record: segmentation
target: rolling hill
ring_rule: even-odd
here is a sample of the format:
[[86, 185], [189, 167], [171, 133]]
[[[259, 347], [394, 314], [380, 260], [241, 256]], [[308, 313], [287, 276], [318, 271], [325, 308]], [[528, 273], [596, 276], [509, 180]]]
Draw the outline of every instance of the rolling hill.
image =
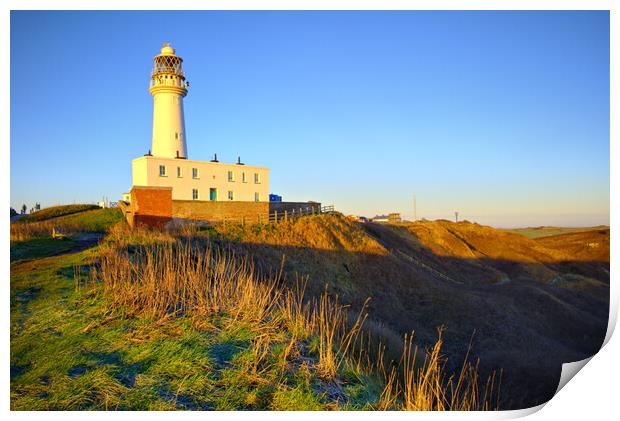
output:
[[310, 294], [318, 294], [327, 286], [355, 308], [360, 308], [366, 297], [372, 297], [369, 308], [372, 321], [382, 326], [385, 338], [392, 338], [390, 347], [397, 348], [397, 337], [413, 329], [420, 344], [432, 344], [438, 326], [445, 326], [445, 350], [455, 369], [462, 359], [471, 340], [473, 354], [480, 358], [482, 371], [503, 369], [502, 395], [515, 407], [535, 405], [549, 399], [555, 391], [563, 362], [579, 360], [598, 352], [607, 328], [609, 289], [609, 229], [532, 239], [513, 233], [467, 222], [430, 221], [399, 225], [365, 224], [351, 222], [339, 215], [325, 215], [315, 218], [305, 218], [271, 227], [219, 227], [208, 233], [209, 237], [252, 257], [261, 271], [274, 271], [284, 262], [284, 270], [290, 280], [301, 274], [307, 277]]
[[[485, 379], [494, 371], [501, 374], [500, 409], [521, 408], [546, 402], [556, 390], [562, 363], [583, 359], [597, 352], [606, 333], [609, 301], [609, 228], [534, 238], [467, 222], [429, 221], [391, 225], [354, 223], [337, 213], [310, 216], [276, 224], [193, 226], [172, 227], [169, 232], [128, 230], [118, 210], [92, 210], [56, 218], [52, 223], [64, 226], [70, 238], [62, 243], [49, 238], [50, 221], [11, 224], [11, 406], [22, 409], [311, 409], [380, 409], [385, 401], [383, 380], [346, 365], [334, 369], [327, 382], [316, 373], [329, 369], [320, 355], [326, 327], [338, 319], [338, 326], [364, 309], [368, 312], [363, 331], [372, 341], [384, 343], [386, 360], [400, 365], [405, 335], [413, 333], [413, 344], [427, 350], [436, 348], [438, 328], [442, 330], [441, 356], [447, 373], [458, 373], [466, 356], [479, 361], [478, 378]], [[305, 285], [304, 305], [321, 299], [326, 291], [345, 307], [329, 316], [308, 319], [310, 313], [296, 313], [302, 304], [291, 300], [300, 285]], [[212, 252], [222, 260], [218, 276], [191, 262], [205, 262], [204, 256]], [[221, 279], [217, 296], [202, 283], [205, 279]], [[249, 278], [229, 264], [240, 259], [253, 274]], [[89, 236], [105, 232], [107, 236], [96, 246]], [[387, 408], [418, 407], [388, 400]], [[62, 358], [47, 359], [51, 349]], [[307, 327], [300, 341], [298, 326]]]

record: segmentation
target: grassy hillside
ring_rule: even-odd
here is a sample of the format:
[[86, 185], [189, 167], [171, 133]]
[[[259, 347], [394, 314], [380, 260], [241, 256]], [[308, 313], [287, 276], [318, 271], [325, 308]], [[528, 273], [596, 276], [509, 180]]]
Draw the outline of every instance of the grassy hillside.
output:
[[600, 230], [609, 229], [609, 226], [586, 227], [582, 228], [566, 227], [558, 227], [542, 226], [540, 227], [519, 228], [511, 229], [506, 229], [506, 231], [522, 235], [526, 237], [534, 239], [539, 238], [564, 234], [573, 233], [596, 230]]
[[89, 204], [75, 204], [71, 205], [64, 205], [49, 207], [27, 215], [18, 221], [23, 222], [38, 222], [58, 217], [101, 208], [97, 205]]
[[[317, 373], [320, 343], [313, 337], [297, 342], [278, 320], [254, 320], [250, 317], [225, 311], [216, 314], [198, 313], [192, 316], [155, 315], [148, 312], [133, 317], [125, 313], [134, 309], [131, 305], [115, 307], [113, 298], [106, 300], [106, 294], [90, 285], [79, 287], [74, 278], [74, 265], [79, 265], [84, 273], [82, 282], [86, 282], [89, 262], [97, 258], [98, 249], [47, 259], [13, 267], [11, 335], [11, 406], [13, 410], [121, 409], [144, 410], [197, 409], [290, 409], [307, 410], [340, 407], [344, 409], [366, 408], [379, 402], [382, 386], [380, 382], [348, 367], [329, 379], [323, 381]], [[322, 392], [334, 389], [333, 396], [322, 396]], [[347, 395], [346, 403], [340, 397]]]
[[[396, 365], [385, 364], [383, 347], [371, 342], [373, 324], [366, 326], [364, 310], [353, 312], [332, 294], [324, 293], [316, 298], [303, 293], [302, 283], [290, 288], [277, 273], [258, 275], [250, 261], [218, 243], [225, 234], [212, 230], [205, 235], [180, 231], [173, 234], [135, 230], [117, 224], [96, 247], [44, 258], [27, 252], [11, 266], [11, 409], [297, 409], [484, 409], [497, 407], [496, 390], [485, 389], [495, 381], [478, 380], [475, 367], [466, 362], [460, 378], [449, 378], [438, 337], [425, 355], [410, 339], [401, 342], [402, 358]], [[363, 247], [364, 243], [376, 247], [356, 226], [349, 226], [345, 238], [320, 234], [331, 246]], [[284, 225], [268, 229], [285, 237]], [[327, 219], [310, 222], [335, 227]]]
[[564, 260], [579, 260], [597, 262], [609, 262], [610, 258], [610, 228], [589, 230], [544, 237], [537, 239], [538, 243], [549, 249], [556, 251], [558, 256]]
[[193, 238], [217, 241], [220, 246], [230, 248], [240, 255], [252, 256], [259, 272], [268, 273], [282, 269], [286, 279], [291, 285], [298, 276], [308, 277], [307, 294], [318, 296], [326, 287], [355, 309], [361, 308], [367, 297], [373, 297], [368, 306], [370, 321], [381, 326], [382, 339], [389, 344], [387, 352], [397, 349], [391, 356], [397, 359], [402, 333], [415, 329], [418, 344], [432, 346], [437, 325], [446, 327], [444, 350], [449, 359], [448, 368], [456, 369], [474, 333], [473, 353], [481, 359], [480, 369], [487, 375], [494, 369], [503, 368], [503, 393], [516, 406], [525, 406], [543, 402], [554, 393], [559, 377], [558, 368], [562, 362], [585, 358], [599, 350], [606, 329], [609, 291], [609, 249], [600, 248], [607, 261], [589, 262], [578, 256], [567, 260], [566, 252], [516, 234], [465, 222], [433, 221], [401, 225], [361, 224], [353, 223], [338, 215], [321, 215], [274, 226], [222, 226], [205, 231], [187, 233]]
[[[438, 221], [399, 225], [357, 224], [337, 214], [311, 216], [280, 224], [222, 225], [207, 229], [187, 225], [164, 232], [126, 229], [120, 213], [100, 219], [85, 212], [79, 220], [64, 221], [76, 231], [66, 243], [38, 237], [11, 243], [11, 408], [18, 409], [425, 409], [521, 408], [544, 402], [555, 392], [562, 362], [578, 360], [594, 354], [601, 345], [607, 322], [609, 271], [609, 233], [536, 240], [475, 224]], [[79, 240], [83, 234], [111, 227], [99, 245]], [[497, 394], [498, 377], [491, 383], [494, 391], [485, 398], [485, 381], [501, 371], [501, 394]], [[596, 250], [596, 260], [580, 251], [580, 244]], [[32, 241], [49, 241], [41, 248], [32, 247]]]
[[102, 209], [96, 206], [96, 209], [79, 211], [39, 221], [32, 222], [21, 220], [11, 223], [11, 242], [15, 241], [19, 242], [36, 239], [51, 238], [52, 227], [60, 227], [63, 232], [68, 234], [83, 233], [104, 233], [112, 226], [124, 220], [122, 212], [117, 208]]

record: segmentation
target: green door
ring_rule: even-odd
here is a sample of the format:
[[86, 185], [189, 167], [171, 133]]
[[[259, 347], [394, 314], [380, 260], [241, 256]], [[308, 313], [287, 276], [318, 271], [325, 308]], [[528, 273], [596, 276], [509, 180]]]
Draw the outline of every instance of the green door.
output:
[[210, 201], [216, 201], [217, 199], [217, 189], [215, 188], [210, 188]]

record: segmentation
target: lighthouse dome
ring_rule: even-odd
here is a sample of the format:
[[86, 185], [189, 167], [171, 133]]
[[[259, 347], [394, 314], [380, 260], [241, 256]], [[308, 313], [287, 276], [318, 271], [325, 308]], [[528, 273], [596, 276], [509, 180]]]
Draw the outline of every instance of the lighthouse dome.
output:
[[175, 50], [167, 43], [165, 43], [162, 48], [161, 50], [161, 54], [164, 55], [173, 55], [175, 54]]

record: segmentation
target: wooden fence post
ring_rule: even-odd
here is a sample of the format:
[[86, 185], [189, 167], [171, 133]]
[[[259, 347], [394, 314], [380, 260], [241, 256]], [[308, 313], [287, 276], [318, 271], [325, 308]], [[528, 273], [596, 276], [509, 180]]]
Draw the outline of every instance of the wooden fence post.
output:
[[274, 211], [274, 217], [276, 224], [278, 221], [278, 214], [277, 216], [278, 212], [276, 211]]
[[288, 213], [286, 209], [284, 212], [284, 221], [287, 222], [288, 218]]

